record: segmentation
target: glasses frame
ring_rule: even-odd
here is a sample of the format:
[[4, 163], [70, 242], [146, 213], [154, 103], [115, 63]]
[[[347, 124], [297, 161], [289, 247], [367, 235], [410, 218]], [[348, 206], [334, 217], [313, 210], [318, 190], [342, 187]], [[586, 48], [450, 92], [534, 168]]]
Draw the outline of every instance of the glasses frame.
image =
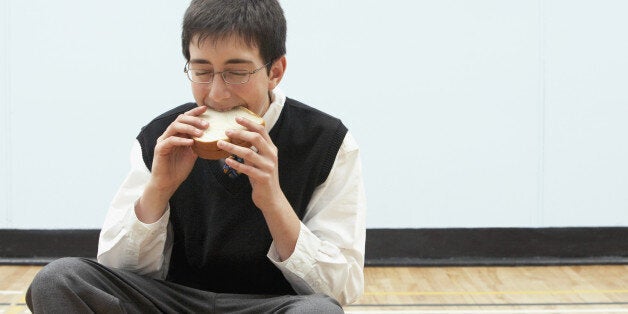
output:
[[[199, 84], [206, 84], [208, 85], [213, 83], [215, 75], [219, 74], [223, 81], [227, 85], [239, 85], [247, 83], [250, 79], [252, 75], [269, 66], [273, 62], [269, 62], [254, 70], [250, 71], [242, 71], [226, 70], [218, 72], [214, 72], [210, 82], [198, 82], [193, 80], [190, 76], [189, 61], [184, 65], [184, 73], [186, 73], [186, 76], [191, 82]], [[228, 82], [225, 76], [227, 72], [239, 72], [248, 74], [246, 80], [238, 83]]]

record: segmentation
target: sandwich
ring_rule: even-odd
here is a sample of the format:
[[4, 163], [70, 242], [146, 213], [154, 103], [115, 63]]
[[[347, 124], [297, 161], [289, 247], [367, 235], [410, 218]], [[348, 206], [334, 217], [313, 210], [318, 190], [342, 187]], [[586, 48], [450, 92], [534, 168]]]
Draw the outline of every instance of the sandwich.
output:
[[229, 129], [236, 129], [245, 130], [246, 128], [235, 121], [236, 117], [243, 117], [261, 125], [265, 125], [264, 120], [253, 112], [241, 106], [239, 106], [227, 111], [216, 111], [209, 108], [202, 114], [199, 117], [205, 120], [209, 123], [209, 127], [205, 131], [202, 136], [193, 138], [194, 142], [192, 149], [199, 157], [206, 159], [215, 160], [225, 158], [231, 155], [229, 152], [222, 150], [217, 147], [217, 142], [221, 140], [245, 147], [251, 147], [251, 143], [236, 139], [231, 139], [225, 135], [225, 131]]

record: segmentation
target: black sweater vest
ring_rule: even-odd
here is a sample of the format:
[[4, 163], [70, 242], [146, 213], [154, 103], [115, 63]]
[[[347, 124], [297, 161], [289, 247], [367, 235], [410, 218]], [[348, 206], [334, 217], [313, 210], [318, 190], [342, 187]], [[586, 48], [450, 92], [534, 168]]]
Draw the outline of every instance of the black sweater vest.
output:
[[[266, 257], [272, 238], [262, 214], [252, 201], [250, 181], [244, 174], [232, 180], [224, 174], [218, 161], [212, 161], [198, 158], [190, 175], [177, 190], [169, 202], [171, 210], [170, 219], [174, 232], [174, 241], [167, 280], [200, 289], [220, 293], [277, 294], [291, 294], [295, 293], [283, 275]], [[301, 220], [315, 188], [326, 180], [347, 130], [341, 121], [318, 110], [288, 98], [278, 120], [270, 132], [270, 136], [278, 149], [280, 186], [296, 213]], [[159, 116], [143, 128], [137, 138], [141, 145], [144, 162], [151, 169], [156, 140], [178, 115], [196, 106], [193, 102], [173, 109]]]

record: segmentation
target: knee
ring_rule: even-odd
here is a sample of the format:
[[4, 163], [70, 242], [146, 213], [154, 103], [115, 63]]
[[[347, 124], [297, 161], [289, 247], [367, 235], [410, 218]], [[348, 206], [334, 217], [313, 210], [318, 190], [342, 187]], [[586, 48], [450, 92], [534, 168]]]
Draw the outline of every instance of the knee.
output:
[[312, 295], [305, 295], [293, 304], [296, 313], [315, 313], [336, 314], [340, 314], [344, 313], [344, 310], [336, 300], [324, 294], [314, 294]]
[[65, 285], [72, 277], [79, 276], [88, 268], [88, 261], [80, 258], [61, 258], [50, 263], [44, 267], [37, 273], [32, 282], [30, 287], [31, 293], [35, 293], [38, 291], [49, 291], [52, 289], [57, 289]]

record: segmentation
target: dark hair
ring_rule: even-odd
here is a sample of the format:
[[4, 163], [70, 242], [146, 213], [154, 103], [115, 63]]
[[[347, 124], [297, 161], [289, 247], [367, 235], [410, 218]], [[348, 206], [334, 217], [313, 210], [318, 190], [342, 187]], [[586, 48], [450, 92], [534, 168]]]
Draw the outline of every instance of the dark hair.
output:
[[215, 41], [224, 39], [234, 35], [243, 40], [245, 44], [258, 48], [264, 63], [274, 62], [286, 53], [285, 43], [286, 39], [286, 22], [283, 11], [277, 0], [193, 0], [184, 15], [182, 31], [182, 48], [186, 60], [190, 60], [189, 46], [193, 37], [198, 35], [198, 42], [208, 39]]

